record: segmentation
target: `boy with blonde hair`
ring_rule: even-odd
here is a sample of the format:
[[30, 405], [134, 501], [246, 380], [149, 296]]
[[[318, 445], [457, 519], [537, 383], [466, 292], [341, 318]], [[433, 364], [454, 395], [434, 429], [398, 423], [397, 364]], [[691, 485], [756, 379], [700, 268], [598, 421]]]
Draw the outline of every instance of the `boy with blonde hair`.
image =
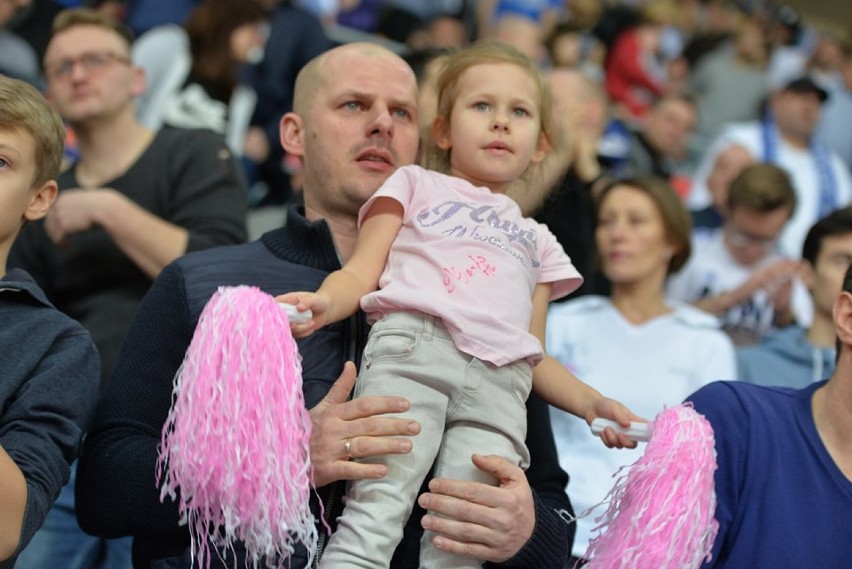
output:
[[22, 81], [0, 76], [0, 410], [0, 569], [14, 567], [16, 556], [42, 523], [60, 489], [68, 481], [70, 463], [77, 454], [83, 433], [96, 403], [100, 364], [97, 353], [88, 333], [76, 322], [57, 310], [27, 273], [17, 269], [6, 272], [7, 259], [13, 242], [25, 223], [45, 217], [57, 194], [57, 178], [63, 152], [64, 129], [61, 120], [35, 89]]

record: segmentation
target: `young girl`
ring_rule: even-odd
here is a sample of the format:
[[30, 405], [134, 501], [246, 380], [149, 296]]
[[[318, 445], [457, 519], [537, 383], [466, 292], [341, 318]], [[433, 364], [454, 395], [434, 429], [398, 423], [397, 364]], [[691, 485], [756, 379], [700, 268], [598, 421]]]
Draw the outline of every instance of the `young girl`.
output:
[[[416, 166], [400, 167], [361, 209], [359, 237], [353, 255], [344, 268], [328, 276], [317, 293], [296, 292], [278, 298], [314, 314], [311, 321], [292, 325], [297, 338], [363, 309], [373, 323], [355, 395], [403, 395], [412, 402], [408, 417], [420, 422], [421, 432], [410, 454], [382, 458], [390, 470], [383, 479], [354, 481], [349, 488], [345, 510], [323, 556], [320, 568], [387, 567], [422, 484], [434, 462], [434, 476], [493, 483], [471, 464], [471, 453], [497, 454], [525, 468], [527, 464], [525, 403], [532, 385], [541, 398], [590, 422], [599, 415], [626, 425], [637, 418], [622, 405], [602, 396], [543, 353], [545, 322], [548, 303], [577, 289], [582, 279], [551, 233], [537, 222], [524, 218], [515, 202], [504, 195], [506, 188], [544, 158], [549, 148], [549, 95], [534, 63], [506, 44], [487, 42], [448, 56], [438, 83], [438, 110], [426, 156], [443, 174]], [[481, 567], [482, 561], [452, 556], [433, 547], [427, 531], [421, 543], [420, 567]], [[607, 446], [634, 446], [609, 428], [603, 437]]]

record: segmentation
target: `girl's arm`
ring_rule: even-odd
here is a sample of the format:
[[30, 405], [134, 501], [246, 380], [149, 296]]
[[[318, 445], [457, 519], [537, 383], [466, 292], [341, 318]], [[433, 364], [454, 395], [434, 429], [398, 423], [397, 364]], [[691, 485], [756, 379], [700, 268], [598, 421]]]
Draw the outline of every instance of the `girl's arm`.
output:
[[393, 198], [379, 197], [373, 203], [363, 219], [352, 256], [343, 268], [330, 274], [316, 293], [297, 292], [279, 296], [277, 300], [295, 305], [299, 311], [312, 310], [313, 316], [311, 320], [292, 326], [293, 333], [298, 337], [306, 336], [325, 325], [347, 318], [359, 310], [361, 297], [377, 289], [379, 279], [384, 269], [393, 242], [402, 224], [403, 206]]
[[[533, 391], [539, 398], [552, 405], [585, 420], [589, 425], [597, 416], [613, 420], [627, 428], [631, 421], [644, 421], [619, 402], [604, 396], [595, 389], [578, 378], [557, 361], [545, 353], [543, 360], [533, 369]], [[539, 339], [544, 350], [546, 346], [546, 320], [552, 285], [548, 283], [539, 283], [533, 293], [533, 311], [529, 331]], [[607, 428], [601, 440], [608, 446], [635, 448], [636, 444], [625, 436], [616, 434], [612, 429]]]
[[[547, 403], [586, 420], [590, 423], [595, 416], [589, 416], [594, 401], [602, 396], [598, 391], [580, 380], [557, 361], [545, 353], [544, 359], [533, 369], [533, 392]], [[540, 283], [536, 286], [533, 296], [533, 311], [529, 331], [539, 339], [544, 350], [546, 346], [546, 325], [547, 311], [552, 285], [548, 283]]]

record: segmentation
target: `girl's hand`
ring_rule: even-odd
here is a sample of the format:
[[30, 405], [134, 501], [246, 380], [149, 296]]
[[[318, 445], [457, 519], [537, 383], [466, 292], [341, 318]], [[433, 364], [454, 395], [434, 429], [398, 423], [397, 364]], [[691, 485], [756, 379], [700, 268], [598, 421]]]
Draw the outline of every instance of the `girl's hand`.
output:
[[[625, 406], [616, 400], [601, 396], [594, 401], [590, 409], [590, 414], [587, 414], [586, 419], [589, 424], [597, 417], [613, 420], [624, 427], [629, 427], [632, 421], [647, 422], [647, 420], [634, 414]], [[638, 444], [624, 434], [619, 434], [613, 429], [608, 427], [602, 432], [600, 437], [604, 444], [609, 448], [635, 448]]]
[[295, 338], [303, 338], [308, 336], [320, 328], [325, 324], [326, 316], [329, 305], [328, 299], [324, 296], [308, 292], [293, 292], [277, 296], [275, 300], [280, 303], [284, 303], [294, 305], [299, 312], [304, 312], [308, 310], [312, 311], [312, 318], [297, 322], [290, 321], [291, 331]]

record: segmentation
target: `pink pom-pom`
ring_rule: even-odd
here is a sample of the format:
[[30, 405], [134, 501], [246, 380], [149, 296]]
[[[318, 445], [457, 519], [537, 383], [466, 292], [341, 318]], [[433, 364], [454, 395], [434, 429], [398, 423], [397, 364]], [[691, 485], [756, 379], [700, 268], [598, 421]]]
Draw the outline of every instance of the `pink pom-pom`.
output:
[[221, 287], [206, 304], [181, 367], [175, 378], [172, 406], [162, 433], [162, 445], [157, 467], [157, 485], [162, 481], [161, 500], [168, 496], [179, 501], [181, 524], [189, 524], [193, 557], [200, 567], [210, 567], [210, 544], [224, 550], [232, 549], [236, 541], [244, 542], [249, 558], [255, 566], [262, 560], [269, 567], [283, 567], [296, 542], [303, 543], [313, 558], [318, 536], [309, 506], [310, 482], [309, 443], [311, 423], [302, 394], [300, 358], [286, 316], [271, 296], [251, 286]]
[[609, 508], [596, 520], [602, 523], [594, 530], [603, 530], [602, 534], [591, 540], [585, 556], [589, 561], [587, 569], [689, 569], [699, 567], [704, 559], [709, 560], [718, 528], [715, 518], [716, 498], [713, 474], [717, 468], [713, 431], [708, 421], [687, 403], [661, 412], [650, 425], [652, 436], [642, 457], [631, 466], [619, 470], [616, 485], [608, 494]]

